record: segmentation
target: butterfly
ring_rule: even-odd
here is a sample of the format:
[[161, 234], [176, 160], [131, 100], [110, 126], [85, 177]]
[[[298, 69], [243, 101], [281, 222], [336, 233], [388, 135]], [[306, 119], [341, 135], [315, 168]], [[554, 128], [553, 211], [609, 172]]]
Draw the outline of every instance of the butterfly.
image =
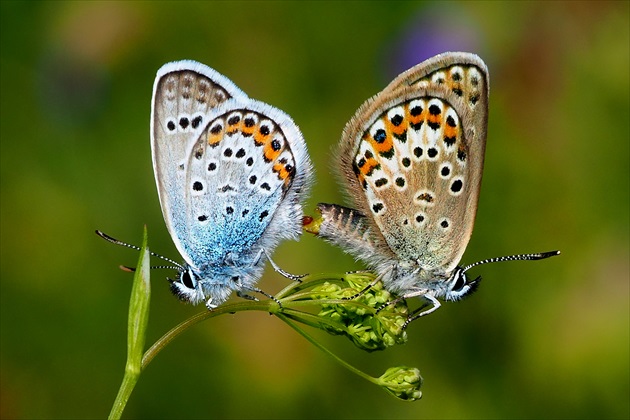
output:
[[438, 298], [457, 300], [475, 291], [481, 278], [468, 279], [465, 272], [474, 266], [485, 263], [510, 260], [533, 260], [558, 255], [558, 251], [493, 258], [464, 267], [458, 266], [472, 233], [482, 180], [488, 116], [489, 76], [485, 63], [476, 55], [462, 52], [451, 52], [435, 56], [400, 74], [386, 88], [363, 104], [345, 127], [340, 141], [335, 168], [340, 168], [348, 195], [353, 199], [356, 209], [333, 204], [319, 203], [317, 209], [321, 216], [315, 233], [364, 262], [377, 273], [385, 288], [403, 298], [420, 297], [429, 308], [410, 318], [407, 322], [435, 311], [441, 304]]
[[[184, 60], [165, 64], [157, 73], [153, 89], [150, 130], [153, 165], [161, 209], [169, 232], [185, 263], [179, 264], [172, 260], [156, 255], [174, 264], [178, 274], [177, 279], [169, 279], [172, 292], [183, 301], [196, 304], [204, 301], [209, 310], [225, 302], [234, 290], [239, 294], [250, 291], [262, 292], [254, 286], [262, 275], [266, 259], [281, 272], [269, 257], [281, 240], [298, 238], [302, 230], [302, 203], [307, 194], [313, 172], [304, 139], [298, 127], [288, 115], [273, 106], [250, 98], [230, 80], [209, 67], [194, 61]], [[120, 242], [97, 231], [102, 237], [116, 243]]]

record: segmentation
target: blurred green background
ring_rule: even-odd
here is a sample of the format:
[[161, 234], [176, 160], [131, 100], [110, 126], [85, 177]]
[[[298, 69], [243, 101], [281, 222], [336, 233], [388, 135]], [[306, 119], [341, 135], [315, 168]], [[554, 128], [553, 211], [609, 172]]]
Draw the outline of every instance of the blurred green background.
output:
[[[409, 327], [409, 343], [377, 354], [363, 353], [341, 338], [311, 331], [338, 354], [377, 377], [392, 365], [417, 366], [425, 379], [423, 400], [403, 403], [342, 368], [277, 319], [259, 312], [225, 316], [194, 327], [161, 353], [143, 374], [124, 414], [129, 417], [156, 418], [577, 418], [629, 418], [629, 2], [156, 2], [0, 2], [1, 138], [1, 418], [93, 418], [106, 416], [120, 384], [126, 355], [126, 322], [131, 276], [117, 269], [118, 264], [135, 265], [137, 252], [108, 244], [92, 233], [98, 228], [121, 239], [140, 244], [143, 224], [148, 224], [151, 250], [180, 259], [164, 227], [152, 172], [149, 139], [149, 115], [152, 84], [156, 70], [167, 61], [191, 57], [224, 73], [248, 94], [288, 112], [302, 128], [316, 169], [317, 182], [306, 207], [309, 213], [317, 202], [343, 202], [330, 155], [343, 127], [361, 103], [384, 87], [399, 72], [437, 53], [454, 49], [479, 53], [491, 71], [490, 119], [484, 179], [475, 230], [463, 262], [514, 253], [561, 249], [562, 255], [551, 260], [487, 265], [472, 271], [485, 277], [480, 291], [469, 300], [443, 308]], [[295, 273], [348, 270], [362, 268], [339, 250], [307, 235], [298, 243], [282, 243], [274, 257], [281, 267]], [[170, 295], [162, 271], [155, 271], [148, 342], [152, 343], [175, 324], [204, 309], [180, 304]], [[260, 286], [272, 294], [287, 283], [269, 268]]]

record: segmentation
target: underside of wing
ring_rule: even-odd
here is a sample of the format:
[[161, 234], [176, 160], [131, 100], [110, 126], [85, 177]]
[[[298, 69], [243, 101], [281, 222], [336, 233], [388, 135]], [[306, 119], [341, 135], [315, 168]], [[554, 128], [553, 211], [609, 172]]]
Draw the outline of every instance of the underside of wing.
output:
[[218, 106], [228, 101], [245, 101], [248, 97], [227, 78], [210, 68], [198, 62], [185, 60], [165, 64], [157, 73], [153, 90], [151, 124], [151, 144], [153, 163], [158, 192], [167, 227], [180, 253], [184, 251], [176, 233], [182, 235], [186, 231], [178, 231], [182, 224], [181, 215], [173, 212], [172, 203], [181, 202], [185, 200], [183, 180], [173, 168], [174, 164], [180, 165], [187, 161], [190, 151], [200, 132], [208, 123]]
[[441, 57], [430, 62], [428, 71], [425, 63], [401, 75], [382, 92], [364, 104], [346, 127], [342, 140], [341, 158], [350, 192], [361, 212], [371, 216], [371, 221], [400, 260], [420, 263], [422, 269], [432, 270], [442, 269], [447, 272], [453, 269], [461, 258], [472, 232], [478, 200], [483, 166], [487, 119], [487, 74], [484, 66], [459, 62], [453, 57]]
[[286, 114], [261, 102], [250, 100], [245, 106], [228, 103], [217, 109], [217, 113], [200, 134], [185, 163], [178, 165], [173, 164], [171, 169], [177, 173], [178, 182], [183, 183], [186, 199], [169, 205], [173, 220], [182, 214], [184, 225], [176, 227], [178, 234], [186, 233], [182, 241], [193, 266], [230, 264], [249, 265], [260, 259], [262, 247], [270, 253], [280, 239], [295, 239], [301, 231], [302, 210], [299, 202], [303, 195], [309, 163], [304, 142], [297, 127]]

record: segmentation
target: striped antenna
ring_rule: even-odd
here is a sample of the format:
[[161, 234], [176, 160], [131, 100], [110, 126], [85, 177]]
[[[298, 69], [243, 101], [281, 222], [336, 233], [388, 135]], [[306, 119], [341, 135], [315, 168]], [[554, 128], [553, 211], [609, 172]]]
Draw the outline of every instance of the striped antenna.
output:
[[[95, 233], [102, 238], [114, 244], [124, 246], [135, 250], [140, 251], [140, 247], [123, 242], [112, 237], [102, 232], [103, 231], [96, 230]], [[179, 271], [184, 271], [185, 269], [182, 265], [178, 263], [173, 260], [156, 253], [149, 251], [150, 255], [161, 259], [170, 263], [176, 267], [168, 266], [162, 266], [150, 267], [153, 268], [168, 268], [173, 269]], [[122, 266], [124, 270], [125, 269], [134, 271], [136, 270], [130, 267]]]
[[506, 256], [501, 257], [491, 258], [474, 263], [464, 267], [462, 271], [465, 272], [471, 268], [480, 265], [490, 263], [500, 262], [505, 261], [528, 260], [537, 260], [544, 259], [555, 256], [560, 255], [560, 251], [554, 251], [540, 253], [526, 254], [521, 254]]

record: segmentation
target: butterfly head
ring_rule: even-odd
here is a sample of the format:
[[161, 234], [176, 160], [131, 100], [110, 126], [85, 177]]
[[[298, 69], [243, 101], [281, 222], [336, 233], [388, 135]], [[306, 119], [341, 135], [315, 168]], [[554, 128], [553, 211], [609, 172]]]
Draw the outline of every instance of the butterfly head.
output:
[[178, 278], [174, 279], [168, 278], [171, 292], [182, 301], [189, 303], [196, 304], [206, 300], [206, 297], [201, 286], [201, 280], [198, 274], [189, 266], [184, 266], [179, 272]]
[[449, 301], [457, 301], [465, 297], [470, 295], [477, 290], [478, 287], [481, 280], [481, 275], [473, 280], [469, 280], [465, 273], [465, 270], [461, 267], [457, 267], [449, 279], [447, 289], [445, 295], [445, 299]]

